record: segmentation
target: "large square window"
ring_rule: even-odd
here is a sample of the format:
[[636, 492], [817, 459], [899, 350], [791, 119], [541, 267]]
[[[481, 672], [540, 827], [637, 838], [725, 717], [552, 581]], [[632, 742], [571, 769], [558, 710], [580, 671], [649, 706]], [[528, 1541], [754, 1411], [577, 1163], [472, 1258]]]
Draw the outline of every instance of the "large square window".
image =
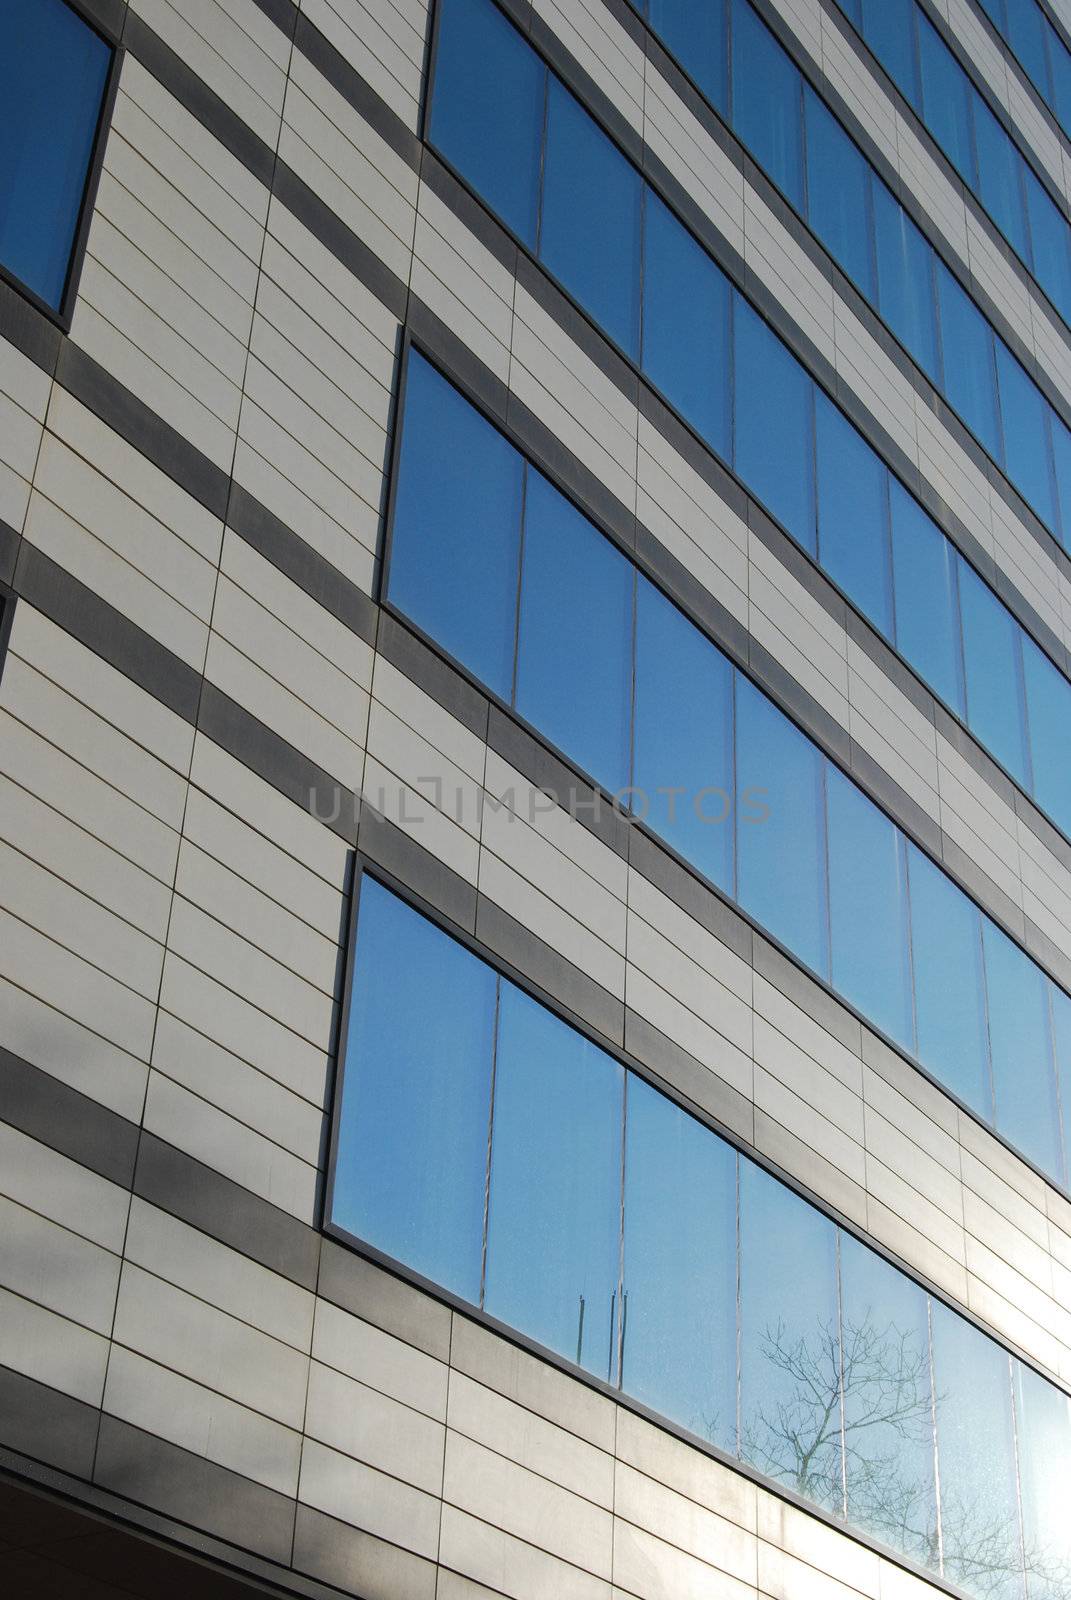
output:
[[0, 264], [57, 313], [63, 306], [112, 58], [112, 48], [62, 0], [0, 0], [0, 234]]

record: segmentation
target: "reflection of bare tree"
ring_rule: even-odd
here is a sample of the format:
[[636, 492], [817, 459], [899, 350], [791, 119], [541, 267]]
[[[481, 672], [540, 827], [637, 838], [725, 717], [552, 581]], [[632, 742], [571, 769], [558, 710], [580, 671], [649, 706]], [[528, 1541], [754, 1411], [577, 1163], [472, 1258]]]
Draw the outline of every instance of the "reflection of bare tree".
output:
[[[942, 1542], [946, 1576], [985, 1600], [1006, 1600], [1023, 1595], [1024, 1550], [1016, 1517], [996, 1518], [984, 1494], [965, 1495], [956, 1483], [941, 1481], [941, 1538], [939, 1542], [933, 1467], [933, 1427], [943, 1399], [932, 1400], [928, 1347], [916, 1330], [866, 1321], [821, 1323], [810, 1336], [789, 1336], [782, 1321], [766, 1328], [759, 1346], [771, 1368], [767, 1399], [741, 1420], [741, 1455], [761, 1470], [817, 1504], [841, 1513], [846, 1479], [848, 1520], [937, 1572]], [[1064, 1557], [1028, 1544], [1024, 1554], [1031, 1600], [1064, 1600], [1071, 1595], [1071, 1563]]]

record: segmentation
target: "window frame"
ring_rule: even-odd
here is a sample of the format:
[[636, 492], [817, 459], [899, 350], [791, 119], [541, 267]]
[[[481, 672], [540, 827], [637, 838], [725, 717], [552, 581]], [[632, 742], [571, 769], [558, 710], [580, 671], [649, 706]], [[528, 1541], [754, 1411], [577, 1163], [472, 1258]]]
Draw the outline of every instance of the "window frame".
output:
[[103, 166], [104, 155], [118, 91], [119, 80], [126, 49], [117, 33], [103, 20], [92, 0], [64, 0], [65, 4], [110, 48], [111, 58], [93, 138], [93, 144], [71, 249], [61, 302], [57, 310], [0, 261], [0, 282], [8, 286], [64, 333], [70, 333]]

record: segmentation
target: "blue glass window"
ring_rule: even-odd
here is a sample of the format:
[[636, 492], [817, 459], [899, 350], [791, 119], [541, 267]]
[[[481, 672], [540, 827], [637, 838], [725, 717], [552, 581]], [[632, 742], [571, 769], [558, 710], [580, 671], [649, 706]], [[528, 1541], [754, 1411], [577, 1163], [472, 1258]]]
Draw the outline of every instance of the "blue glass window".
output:
[[535, 470], [529, 469], [527, 481], [516, 692], [516, 709], [604, 787], [616, 792], [628, 784], [634, 568], [588, 520]]
[[1071, 828], [1071, 685], [1030, 638], [1023, 635], [1022, 640], [1025, 690], [1032, 762], [1033, 794], [1041, 807], [1067, 831]]
[[908, 351], [933, 381], [939, 380], [936, 308], [931, 246], [884, 184], [875, 178], [872, 184], [875, 230], [878, 293], [877, 303], [883, 317]]
[[944, 390], [950, 402], [995, 460], [1001, 462], [1003, 458], [997, 399], [992, 330], [975, 305], [942, 263], [937, 262], [938, 299], [943, 352]]
[[915, 44], [915, 24], [916, 8], [913, 0], [862, 0], [863, 33], [868, 44], [891, 77], [911, 104], [918, 108], [919, 98]]
[[838, 1511], [842, 1508], [840, 1429], [840, 1372], [836, 1276], [836, 1231], [831, 1222], [751, 1162], [740, 1161], [740, 1455], [759, 1470], [819, 1505]]
[[1071, 234], [1067, 223], [1034, 173], [1024, 164], [1023, 170], [1028, 220], [1031, 238], [1035, 276], [1066, 320], [1071, 315]]
[[917, 1052], [920, 1062], [980, 1118], [991, 1122], [993, 1111], [987, 1047], [980, 911], [935, 864], [909, 843], [908, 859], [913, 965], [917, 1026]]
[[1007, 0], [1007, 38], [1013, 50], [1032, 81], [1047, 102], [1051, 99], [1049, 81], [1046, 33], [1048, 28], [1036, 0]]
[[966, 563], [961, 563], [959, 572], [968, 726], [1023, 787], [1030, 786], [1024, 723], [1020, 657], [1021, 630], [993, 592]]
[[1020, 182], [1021, 160], [1009, 136], [977, 92], [972, 92], [972, 98], [976, 145], [978, 158], [978, 181], [980, 198], [1010, 242], [1027, 263], [1031, 261], [1030, 244], [1025, 221], [1024, 199]]
[[930, 1566], [938, 1542], [927, 1297], [920, 1287], [872, 1251], [844, 1232], [840, 1234], [845, 1454], [848, 1521], [909, 1556]]
[[804, 186], [802, 136], [801, 78], [796, 66], [746, 0], [734, 0], [732, 15], [732, 124], [738, 136], [800, 214], [804, 212]]
[[1058, 416], [1053, 412], [1050, 416], [1054, 464], [1060, 512], [1060, 523], [1059, 536], [1065, 548], [1071, 548], [1071, 433]]
[[366, 875], [360, 883], [359, 931], [354, 964], [332, 1208], [334, 1223], [474, 1303], [479, 1299], [495, 1005], [496, 977], [491, 969]]
[[998, 1600], [1021, 1600], [1022, 1588], [1009, 1359], [1004, 1351], [941, 1303], [934, 1303], [932, 1317], [935, 1403], [940, 1481], [944, 1574], [949, 1581]]
[[696, 1434], [730, 1451], [736, 1449], [736, 1158], [731, 1148], [668, 1099], [631, 1074], [627, 1090], [624, 1232], [625, 1311], [621, 1384], [627, 1391]]
[[1045, 524], [1051, 528], [1057, 527], [1053, 479], [1049, 446], [1049, 408], [1040, 391], [1000, 339], [995, 339], [995, 345], [1007, 475]]
[[539, 1342], [609, 1381], [615, 1379], [621, 1234], [621, 1168], [624, 1071], [618, 1063], [512, 984], [503, 983], [500, 997], [488, 1214], [485, 1310], [527, 1332]]
[[529, 248], [536, 244], [544, 101], [548, 71], [520, 34], [489, 0], [442, 0], [429, 137], [445, 156]]
[[1062, 1115], [1062, 1131], [1063, 1161], [1061, 1175], [1065, 1184], [1071, 1172], [1071, 997], [1051, 983], [1049, 989], [1052, 1011], [1053, 1044], [1055, 1064]]
[[110, 47], [62, 0], [0, 0], [0, 221], [0, 264], [57, 312], [62, 306], [112, 55]]
[[1024, 1544], [1027, 1557], [1030, 1600], [1066, 1600], [1067, 1576], [1071, 1571], [1071, 1522], [1067, 1514], [1067, 1486], [1071, 1481], [1071, 1400], [1030, 1369], [1014, 1360], [1016, 1418], [1022, 1502]]
[[640, 575], [637, 590], [637, 631], [633, 783], [646, 799], [646, 819], [650, 826], [721, 889], [732, 892], [733, 805], [732, 669], [724, 655], [648, 581]]
[[891, 569], [886, 494], [887, 469], [857, 431], [821, 392], [816, 395], [818, 513], [818, 557], [824, 569], [886, 638], [893, 634]]
[[897, 829], [859, 789], [831, 765], [827, 770], [830, 931], [833, 986], [895, 1041], [909, 1050], [914, 1044], [909, 957], [905, 841]]
[[[737, 472], [804, 548], [815, 554], [813, 407], [813, 384], [785, 346], [738, 294], [734, 305], [735, 372], [739, 375], [735, 387], [735, 464]], [[771, 417], [777, 417], [777, 428], [771, 427]]]
[[512, 690], [524, 463], [515, 449], [415, 350], [408, 360], [405, 411], [391, 541], [388, 599], [507, 702]]
[[807, 185], [807, 220], [841, 267], [870, 301], [876, 300], [871, 241], [870, 206], [871, 170], [864, 156], [808, 85], [804, 90], [804, 103]]
[[727, 17], [726, 0], [705, 0], [702, 6], [696, 6], [693, 0], [649, 0], [649, 18], [652, 29], [687, 70], [705, 96], [724, 116], [728, 101]]
[[639, 355], [640, 239], [643, 184], [638, 172], [617, 149], [569, 91], [553, 76], [549, 87], [543, 204], [539, 250], [546, 266], [633, 360]]
[[737, 793], [750, 790], [769, 810], [761, 819], [737, 810], [737, 855], [738, 897], [744, 909], [818, 974], [829, 976], [823, 783], [823, 759], [814, 745], [748, 680], [736, 674]]
[[965, 710], [955, 569], [956, 556], [953, 547], [919, 505], [895, 479], [890, 479], [890, 498], [893, 575], [896, 620], [895, 643], [901, 654], [946, 703], [962, 717]]
[[973, 187], [977, 187], [977, 173], [974, 149], [971, 88], [967, 77], [944, 41], [927, 18], [921, 14], [917, 17], [924, 115], [926, 123], [940, 147], [964, 180]]
[[996, 1107], [995, 1124], [998, 1130], [1040, 1167], [1050, 1173], [1060, 1172], [1059, 1116], [1050, 1033], [1047, 985], [1040, 968], [989, 919], [983, 918], [983, 938], [990, 1045]]
[[1058, 119], [1066, 130], [1071, 123], [1071, 55], [1060, 41], [1052, 41], [1050, 55], [1053, 83], [1053, 103]]
[[652, 192], [646, 200], [646, 219], [642, 366], [645, 373], [712, 448], [728, 461], [731, 455], [731, 293], [728, 281], [706, 252]]

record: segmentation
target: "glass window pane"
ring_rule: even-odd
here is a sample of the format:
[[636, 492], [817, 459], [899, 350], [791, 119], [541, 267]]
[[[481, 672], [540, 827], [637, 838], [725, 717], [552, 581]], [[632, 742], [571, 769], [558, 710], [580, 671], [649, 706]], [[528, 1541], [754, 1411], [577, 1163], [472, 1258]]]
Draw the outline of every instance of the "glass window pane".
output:
[[[735, 381], [735, 464], [738, 474], [805, 549], [815, 552], [813, 385], [803, 369], [780, 340], [738, 294], [734, 298]], [[772, 415], [779, 420], [776, 428], [770, 427]]]
[[882, 316], [910, 353], [932, 380], [937, 381], [939, 369], [937, 341], [936, 310], [931, 247], [891, 192], [875, 177], [872, 186], [876, 240], [878, 303]]
[[1050, 982], [1048, 988], [1052, 1018], [1054, 1051], [1062, 1116], [1062, 1134], [1063, 1162], [1062, 1179], [1065, 1183], [1071, 1170], [1071, 998], [1056, 985]]
[[1027, 74], [1047, 103], [1050, 98], [1047, 49], [1045, 36], [1047, 27], [1036, 0], [1007, 0], [1007, 39]]
[[534, 469], [528, 470], [516, 693], [516, 710], [604, 787], [615, 792], [628, 784], [634, 568], [594, 526]]
[[1071, 316], [1071, 233], [1066, 222], [1034, 173], [1024, 165], [1026, 200], [1035, 276], [1066, 320]]
[[1067, 1493], [1071, 1478], [1071, 1402], [1066, 1394], [1018, 1361], [1014, 1361], [1016, 1419], [1018, 1432], [1024, 1538], [1030, 1600], [1064, 1600], [1071, 1591], [1071, 1524], [1067, 1512]]
[[840, 1233], [845, 1452], [848, 1521], [926, 1566], [937, 1567], [937, 1522], [927, 1296], [919, 1286], [851, 1236]]
[[906, 864], [900, 832], [853, 783], [831, 765], [827, 769], [828, 832], [832, 982], [834, 987], [897, 1043], [911, 1049], [914, 1043], [909, 963]]
[[1051, 434], [1061, 519], [1058, 537], [1066, 549], [1071, 549], [1071, 433], [1055, 413], [1051, 416]]
[[523, 474], [524, 462], [512, 445], [414, 350], [408, 361], [404, 417], [389, 558], [388, 593], [390, 601], [498, 695], [508, 701], [512, 687]]
[[1022, 1583], [1011, 1406], [1009, 1356], [975, 1328], [938, 1301], [932, 1304], [935, 1399], [945, 1578], [991, 1600], [1021, 1600]]
[[823, 568], [881, 633], [890, 639], [893, 631], [890, 555], [886, 505], [886, 468], [859, 433], [823, 393], [816, 394], [818, 517], [818, 555]]
[[526, 245], [533, 249], [536, 242], [539, 176], [547, 69], [521, 35], [489, 0], [443, 0], [430, 122], [430, 140]]
[[917, 108], [919, 103], [915, 54], [915, 0], [862, 0], [863, 34], [869, 46], [910, 103]]
[[817, 973], [829, 976], [826, 904], [826, 874], [823, 805], [823, 759], [816, 747], [748, 680], [736, 674], [737, 793], [753, 790], [753, 806], [737, 808], [737, 896], [744, 909]]
[[621, 1388], [696, 1434], [732, 1452], [736, 1446], [736, 1156], [731, 1147], [637, 1077], [629, 1075], [627, 1091], [624, 1234], [624, 1318]]
[[487, 1249], [485, 1310], [605, 1379], [613, 1380], [617, 1332], [617, 1297], [620, 1260], [622, 1119], [624, 1071], [620, 1065], [576, 1031], [504, 979], [501, 987], [495, 1079]]
[[954, 573], [955, 550], [917, 502], [895, 478], [889, 478], [897, 649], [947, 705], [962, 716], [965, 709], [959, 641], [959, 622]]
[[0, 263], [55, 310], [61, 306], [112, 53], [107, 44], [62, 0], [0, 0], [0, 220]]
[[331, 1217], [342, 1228], [475, 1304], [479, 1300], [496, 980], [493, 970], [366, 875], [360, 882], [359, 919], [345, 1058]]
[[733, 795], [732, 673], [728, 659], [667, 599], [640, 575], [637, 592], [637, 634], [633, 784], [641, 793], [635, 806], [652, 828], [721, 889], [732, 893]]
[[859, 149], [808, 85], [804, 91], [808, 221], [831, 254], [868, 300], [874, 301], [875, 291], [869, 220], [870, 167]]
[[927, 856], [908, 844], [908, 859], [913, 963], [918, 1038], [917, 1053], [922, 1065], [983, 1120], [992, 1121], [992, 1103], [987, 1052], [980, 911]]
[[988, 918], [982, 918], [990, 1044], [996, 1108], [995, 1125], [998, 1131], [1049, 1175], [1061, 1173], [1059, 1118], [1049, 1020], [1048, 990], [1045, 978], [1039, 967]]
[[1021, 677], [1019, 659], [1020, 628], [994, 593], [965, 562], [960, 564], [959, 579], [963, 632], [968, 726], [1021, 785], [1029, 783], [1020, 681]]
[[1032, 761], [1033, 793], [1038, 803], [1065, 832], [1071, 832], [1071, 685], [1031, 639], [1023, 634], [1022, 641], [1025, 685]]
[[1003, 461], [998, 414], [992, 330], [970, 298], [942, 264], [937, 262], [938, 297], [943, 354], [944, 389], [948, 400], [997, 462]]
[[694, 80], [703, 93], [724, 116], [726, 110], [728, 74], [726, 0], [706, 0], [698, 8], [692, 0], [649, 0], [648, 13], [651, 27]]
[[1019, 180], [1020, 158], [1009, 136], [977, 92], [972, 94], [972, 104], [978, 162], [978, 190], [983, 203], [1011, 244], [1028, 263], [1030, 259], [1028, 236], [1026, 232], [1023, 197]]
[[746, 0], [734, 0], [732, 15], [732, 123], [736, 134], [801, 215], [804, 207], [801, 88], [801, 77], [794, 63]]
[[842, 1506], [840, 1431], [840, 1359], [836, 1282], [836, 1229], [828, 1219], [750, 1161], [740, 1159], [740, 1357], [741, 1361], [740, 1454], [743, 1459], [814, 1503], [840, 1513]]
[[730, 321], [731, 293], [729, 283], [712, 259], [652, 191], [646, 200], [646, 222], [642, 369], [707, 443], [728, 462], [731, 451], [731, 344]]
[[1005, 469], [1008, 476], [1048, 528], [1057, 527], [1050, 460], [1048, 419], [1050, 408], [1037, 387], [1000, 339], [995, 339], [995, 347], [1005, 450]]
[[977, 180], [972, 131], [971, 92], [967, 76], [929, 20], [919, 14], [918, 31], [924, 114], [926, 124], [937, 142], [961, 176], [974, 188]]
[[550, 271], [632, 359], [638, 357], [642, 188], [641, 177], [569, 91], [552, 75], [549, 87], [543, 205], [538, 252]]
[[1050, 51], [1054, 94], [1054, 105], [1057, 117], [1066, 131], [1071, 123], [1071, 54], [1060, 44], [1050, 40], [1052, 47]]

